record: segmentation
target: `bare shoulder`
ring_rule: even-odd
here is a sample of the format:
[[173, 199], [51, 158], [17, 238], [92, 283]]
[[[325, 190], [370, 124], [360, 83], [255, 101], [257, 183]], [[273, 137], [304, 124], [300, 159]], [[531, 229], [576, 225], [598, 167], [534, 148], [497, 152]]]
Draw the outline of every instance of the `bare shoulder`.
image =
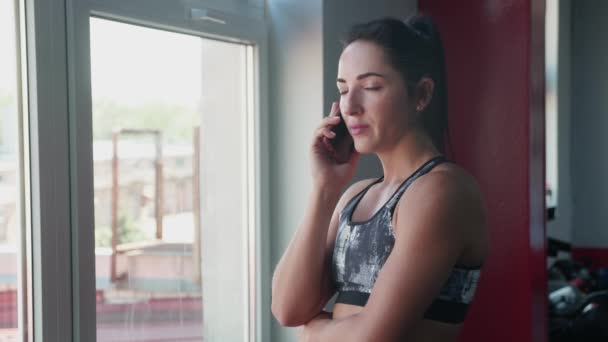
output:
[[464, 200], [469, 200], [473, 201], [477, 200], [481, 201], [482, 194], [476, 179], [467, 171], [459, 165], [452, 163], [445, 163], [437, 166], [427, 174], [414, 181], [407, 191], [420, 195], [423, 193], [429, 193], [446, 199], [460, 202]]
[[407, 217], [410, 224], [426, 229], [433, 227], [438, 234], [446, 234], [463, 238], [462, 242], [466, 245], [478, 245], [487, 239], [486, 222], [486, 212], [482, 194], [479, 185], [473, 176], [463, 168], [453, 163], [445, 163], [437, 166], [430, 172], [414, 181], [404, 194], [397, 206], [395, 217], [398, 221], [398, 216]]

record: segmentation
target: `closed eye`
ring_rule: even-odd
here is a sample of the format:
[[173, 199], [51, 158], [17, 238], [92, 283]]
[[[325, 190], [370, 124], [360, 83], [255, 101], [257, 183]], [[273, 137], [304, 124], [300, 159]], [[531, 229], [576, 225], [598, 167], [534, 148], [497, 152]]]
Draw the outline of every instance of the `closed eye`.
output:
[[[380, 86], [374, 86], [372, 87], [364, 87], [363, 89], [370, 91], [377, 91], [383, 88]], [[338, 90], [340, 95], [344, 95], [348, 93], [348, 91], [346, 90], [342, 91]]]

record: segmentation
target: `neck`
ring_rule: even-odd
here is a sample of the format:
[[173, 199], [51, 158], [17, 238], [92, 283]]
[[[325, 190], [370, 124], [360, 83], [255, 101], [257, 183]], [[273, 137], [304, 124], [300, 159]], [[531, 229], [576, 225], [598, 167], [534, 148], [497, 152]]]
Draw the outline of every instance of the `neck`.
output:
[[384, 177], [383, 181], [389, 184], [396, 184], [400, 183], [407, 177], [417, 170], [423, 163], [436, 156], [440, 155], [440, 153], [427, 135], [416, 129], [413, 129], [406, 134], [394, 145], [389, 149], [382, 151], [376, 153], [381, 161]]

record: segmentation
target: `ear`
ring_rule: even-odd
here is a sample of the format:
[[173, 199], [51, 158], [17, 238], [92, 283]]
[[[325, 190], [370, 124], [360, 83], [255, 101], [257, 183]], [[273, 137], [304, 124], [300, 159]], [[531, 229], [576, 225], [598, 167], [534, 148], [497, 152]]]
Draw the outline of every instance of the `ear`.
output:
[[433, 96], [435, 86], [434, 81], [430, 77], [424, 76], [419, 81], [416, 87], [415, 98], [415, 108], [416, 112], [423, 112], [427, 108], [431, 101]]

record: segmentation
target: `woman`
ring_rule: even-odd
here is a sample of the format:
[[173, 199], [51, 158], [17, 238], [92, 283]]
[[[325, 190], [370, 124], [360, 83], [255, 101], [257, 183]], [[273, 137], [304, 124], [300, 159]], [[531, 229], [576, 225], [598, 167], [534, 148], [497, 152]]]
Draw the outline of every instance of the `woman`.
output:
[[[447, 97], [442, 44], [434, 25], [428, 17], [415, 16], [405, 22], [388, 18], [354, 26], [348, 34], [339, 62], [337, 84], [340, 95], [339, 105], [334, 103], [330, 114], [316, 130], [311, 148], [313, 187], [305, 217], [275, 270], [272, 292], [272, 311], [279, 322], [286, 326], [302, 326], [299, 341], [456, 341], [479, 280], [480, 271], [488, 253], [488, 239], [482, 198], [475, 180], [464, 170], [443, 157], [447, 132]], [[383, 167], [383, 177], [356, 182], [340, 195], [354, 174], [359, 156], [364, 153], [376, 153]], [[330, 142], [335, 135], [332, 130], [342, 119], [346, 125], [354, 141], [354, 150], [343, 164], [336, 160]], [[332, 313], [321, 311], [336, 291], [338, 296]]]

